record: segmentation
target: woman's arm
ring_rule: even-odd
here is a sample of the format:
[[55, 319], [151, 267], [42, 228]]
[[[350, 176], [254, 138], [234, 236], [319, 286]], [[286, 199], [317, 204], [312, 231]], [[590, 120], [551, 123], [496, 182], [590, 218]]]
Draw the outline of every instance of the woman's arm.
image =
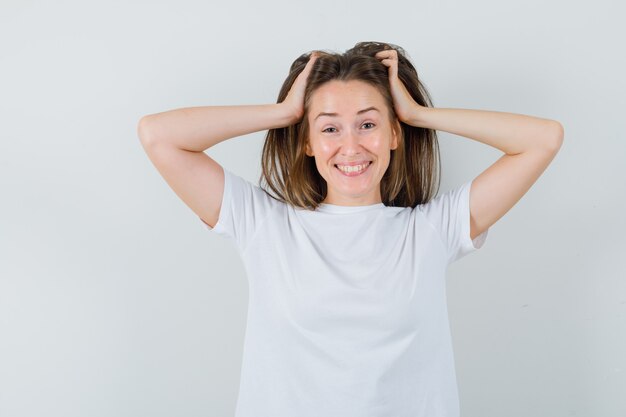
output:
[[561, 124], [557, 121], [517, 114], [490, 111], [457, 109], [432, 108], [421, 106], [414, 101], [397, 75], [398, 58], [396, 50], [386, 50], [377, 53], [377, 58], [388, 67], [390, 84], [395, 110], [400, 120], [411, 125], [444, 131], [479, 141], [502, 150], [505, 154], [472, 181], [470, 193], [470, 238], [474, 239], [490, 227], [513, 207], [537, 180], [555, 157], [563, 142], [564, 130]]
[[288, 125], [292, 119], [291, 114], [285, 106], [281, 104], [195, 107], [172, 110], [142, 117], [138, 126], [138, 135], [146, 154], [170, 187], [208, 226], [214, 227], [219, 217], [224, 190], [225, 179], [222, 166], [203, 151], [224, 140], [265, 129]]
[[284, 101], [277, 104], [193, 107], [177, 109], [145, 116], [139, 121], [138, 134], [144, 147], [154, 143], [192, 152], [202, 152], [216, 144], [227, 139], [259, 131], [288, 126], [297, 123], [302, 117], [304, 112], [303, 105], [306, 80], [311, 69], [319, 54], [314, 52], [301, 73], [296, 78]]
[[201, 152], [227, 139], [259, 131], [286, 126], [295, 122], [293, 112], [282, 103], [276, 104], [226, 106], [213, 106], [193, 107], [177, 109], [145, 116], [139, 121], [138, 134], [142, 141], [148, 145], [152, 143], [166, 144], [183, 150]]
[[564, 130], [561, 124], [557, 121], [516, 114], [490, 111], [423, 107], [416, 112], [411, 122], [418, 126], [444, 131], [479, 141], [505, 152], [503, 156], [485, 170], [473, 180], [470, 192], [470, 237], [473, 239], [481, 234], [502, 217], [525, 195], [552, 161], [563, 143]]
[[518, 154], [531, 149], [559, 149], [564, 134], [562, 125], [557, 121], [518, 114], [492, 111], [478, 110], [423, 107], [419, 106], [409, 117], [407, 123], [415, 126], [444, 131], [478, 141], [496, 148], [510, 155]]
[[214, 227], [219, 218], [224, 192], [225, 178], [222, 166], [203, 151], [226, 139], [258, 131], [286, 126], [296, 123], [303, 116], [303, 100], [306, 78], [314, 61], [315, 55], [294, 82], [285, 100], [277, 104], [227, 106], [210, 106], [183, 108], [145, 116], [138, 123], [138, 135], [146, 153], [164, 179], [174, 191], [207, 225]]

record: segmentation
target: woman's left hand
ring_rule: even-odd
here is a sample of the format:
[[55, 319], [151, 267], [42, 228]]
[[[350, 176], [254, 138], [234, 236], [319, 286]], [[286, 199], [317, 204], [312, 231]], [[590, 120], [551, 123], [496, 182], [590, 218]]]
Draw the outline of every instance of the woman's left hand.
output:
[[396, 49], [388, 49], [376, 53], [375, 57], [381, 61], [381, 63], [388, 67], [390, 86], [391, 92], [393, 99], [395, 111], [400, 121], [417, 127], [419, 115], [425, 107], [418, 104], [411, 96], [403, 83], [398, 76], [398, 57]]

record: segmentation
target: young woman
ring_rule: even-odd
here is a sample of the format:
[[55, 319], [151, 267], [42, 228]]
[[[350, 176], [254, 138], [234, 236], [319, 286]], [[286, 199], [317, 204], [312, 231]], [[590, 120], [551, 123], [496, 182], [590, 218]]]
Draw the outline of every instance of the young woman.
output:
[[[342, 54], [323, 52], [304, 54], [293, 63], [275, 104], [184, 108], [142, 117], [138, 127], [140, 140], [151, 161], [178, 196], [200, 217], [207, 229], [233, 240], [246, 267], [249, 284], [248, 320], [236, 417], [459, 416], [458, 394], [445, 295], [446, 266], [483, 246], [489, 228], [519, 201], [553, 160], [563, 141], [563, 128], [557, 121], [509, 113], [456, 109], [433, 108], [428, 94], [402, 48], [391, 44], [364, 41]], [[501, 150], [505, 154], [475, 178], [442, 195], [432, 197], [438, 187], [438, 130], [476, 140]], [[261, 177], [275, 195], [225, 169], [203, 151], [225, 139], [269, 129], [263, 150]]]

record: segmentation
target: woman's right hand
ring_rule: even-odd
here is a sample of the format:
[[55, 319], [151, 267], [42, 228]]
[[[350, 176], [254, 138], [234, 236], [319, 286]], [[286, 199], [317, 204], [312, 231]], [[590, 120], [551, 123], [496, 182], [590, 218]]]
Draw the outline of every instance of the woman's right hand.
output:
[[306, 83], [309, 73], [310, 73], [314, 63], [319, 56], [319, 52], [316, 51], [311, 53], [309, 60], [303, 70], [296, 78], [283, 102], [281, 104], [287, 108], [292, 116], [293, 124], [295, 124], [301, 120], [304, 114], [304, 98]]

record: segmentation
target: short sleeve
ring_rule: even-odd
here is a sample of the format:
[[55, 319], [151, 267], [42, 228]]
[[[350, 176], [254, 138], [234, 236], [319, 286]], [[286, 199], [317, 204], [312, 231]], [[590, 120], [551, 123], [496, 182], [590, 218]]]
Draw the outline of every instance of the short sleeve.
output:
[[470, 237], [470, 191], [472, 181], [468, 181], [462, 185], [432, 199], [427, 203], [417, 206], [421, 211], [429, 222], [440, 234], [443, 244], [447, 251], [447, 259], [449, 264], [482, 247], [487, 239], [489, 228], [473, 240]]
[[216, 224], [212, 227], [199, 218], [205, 228], [214, 233], [233, 239], [241, 250], [245, 250], [249, 241], [253, 238], [258, 228], [270, 212], [275, 200], [262, 189], [243, 178], [224, 168], [224, 189], [219, 216]]

